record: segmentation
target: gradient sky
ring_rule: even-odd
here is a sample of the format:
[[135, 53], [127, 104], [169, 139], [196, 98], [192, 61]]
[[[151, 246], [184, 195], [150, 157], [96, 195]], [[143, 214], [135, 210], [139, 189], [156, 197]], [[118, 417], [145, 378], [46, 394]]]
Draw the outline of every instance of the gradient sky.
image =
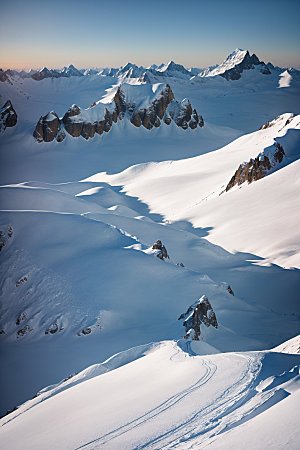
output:
[[148, 1], [138, 0], [47, 0], [0, 0], [0, 68], [39, 68], [46, 66], [50, 68], [60, 67], [73, 63], [77, 68], [90, 67], [119, 67], [129, 61], [146, 66], [155, 63], [167, 62], [171, 59], [186, 66], [204, 67], [222, 62], [226, 56], [238, 47], [256, 53], [258, 57], [266, 62], [271, 61], [274, 65], [300, 67], [300, 0], [255, 0], [249, 1], [211, 0], [154, 0]]

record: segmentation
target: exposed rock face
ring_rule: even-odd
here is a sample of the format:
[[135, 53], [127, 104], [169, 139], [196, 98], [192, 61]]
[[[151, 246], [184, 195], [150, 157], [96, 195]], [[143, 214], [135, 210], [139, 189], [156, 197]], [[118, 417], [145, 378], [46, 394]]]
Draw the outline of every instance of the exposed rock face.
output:
[[23, 283], [28, 281], [28, 280], [27, 276], [25, 276], [16, 281], [16, 287], [18, 287]]
[[17, 338], [22, 337], [32, 331], [34, 330], [28, 325], [26, 325], [15, 334], [17, 334]]
[[8, 226], [3, 226], [1, 230], [0, 228], [0, 251], [6, 246], [10, 238], [12, 238], [13, 234], [13, 229], [11, 225], [6, 225]]
[[69, 109], [65, 114], [62, 120], [63, 123], [65, 128], [65, 131], [74, 137], [79, 137], [81, 133], [83, 126], [83, 121], [81, 117], [80, 116], [81, 111], [79, 107], [78, 106], [74, 104]]
[[83, 328], [79, 333], [78, 331], [77, 336], [79, 336], [91, 334], [92, 330], [90, 327], [85, 327], [87, 328]]
[[137, 88], [137, 96], [139, 96], [138, 87], [127, 86], [118, 88], [113, 98], [111, 103], [94, 102], [90, 107], [85, 110], [81, 110], [77, 105], [73, 105], [65, 114], [61, 121], [53, 111], [46, 116], [41, 117], [35, 129], [34, 136], [39, 142], [49, 142], [55, 139], [59, 142], [65, 138], [65, 132], [74, 137], [82, 136], [86, 139], [93, 138], [96, 133], [101, 135], [105, 132], [109, 132], [113, 124], [127, 117], [134, 126], [139, 127], [143, 126], [150, 131], [154, 127], [159, 127], [163, 121], [168, 125], [173, 121], [179, 127], [185, 130], [189, 128], [193, 129], [204, 126], [204, 121], [202, 116], [197, 113], [188, 100], [178, 102], [174, 99], [174, 95], [169, 85], [162, 85], [161, 89], [153, 94], [153, 101], [142, 103], [139, 97], [139, 104], [146, 105], [142, 107], [137, 105], [132, 99], [132, 88]]
[[234, 296], [234, 293], [231, 287], [228, 283], [224, 282], [222, 282], [221, 285], [230, 295]]
[[228, 285], [227, 288], [227, 290], [229, 293], [230, 294], [233, 296], [234, 296], [234, 293], [230, 285]]
[[167, 252], [166, 247], [162, 244], [163, 243], [159, 240], [158, 239], [152, 247], [152, 249], [157, 250], [156, 255], [159, 259], [163, 260], [165, 259], [169, 259], [169, 256]]
[[13, 84], [12, 83], [9, 77], [10, 71], [6, 70], [7, 71], [3, 71], [3, 69], [0, 69], [0, 81], [2, 82], [6, 82], [6, 80], [9, 84]]
[[173, 120], [178, 127], [182, 128], [185, 130], [189, 128], [194, 129], [198, 126], [203, 127], [204, 125], [203, 117], [198, 115], [197, 111], [191, 107], [190, 101], [186, 100], [179, 103], [175, 100], [174, 95], [168, 83], [161, 93], [161, 96], [153, 101], [151, 105], [146, 109], [135, 109], [135, 105], [131, 105], [133, 112], [131, 116], [131, 123], [138, 127], [142, 125], [149, 130], [155, 127], [159, 127], [162, 121], [169, 126]]
[[199, 340], [201, 333], [200, 327], [202, 323], [207, 327], [212, 326], [218, 329], [218, 324], [216, 316], [210, 303], [207, 297], [204, 294], [200, 299], [188, 308], [188, 310], [179, 317], [178, 320], [184, 320], [183, 325], [185, 327], [186, 331], [185, 339], [191, 338], [193, 340]]
[[59, 332], [63, 331], [64, 328], [63, 327], [58, 325], [57, 321], [53, 322], [46, 330], [45, 332], [46, 336], [48, 334], [54, 334], [59, 331]]
[[261, 67], [261, 73], [266, 74], [271, 74], [270, 70], [264, 62], [261, 62], [255, 54], [250, 55], [248, 51], [247, 51], [245, 56], [242, 62], [234, 67], [228, 70], [221, 74], [220, 75], [228, 80], [237, 80], [242, 77], [241, 76], [242, 72], [245, 70], [253, 69], [254, 67], [255, 66], [260, 65]]
[[233, 186], [242, 184], [247, 181], [249, 184], [266, 176], [269, 172], [271, 170], [281, 163], [285, 155], [283, 147], [277, 142], [268, 150], [266, 150], [258, 155], [255, 159], [250, 159], [250, 161], [245, 163], [241, 164], [231, 179], [226, 187], [226, 192], [230, 190]]
[[16, 125], [17, 123], [17, 114], [12, 105], [11, 101], [9, 99], [3, 106], [0, 111], [0, 132], [5, 130], [8, 127], [12, 127]]
[[174, 95], [168, 83], [165, 88], [161, 91], [161, 95], [158, 99], [157, 97], [148, 108], [141, 109], [137, 109], [135, 104], [131, 105], [130, 110], [131, 116], [130, 120], [132, 124], [138, 127], [142, 125], [146, 128], [150, 130], [154, 127], [159, 127], [169, 105], [174, 99]]
[[120, 87], [119, 87], [113, 99], [116, 106], [116, 111], [119, 116], [120, 116], [121, 113], [121, 119], [123, 118], [123, 114], [126, 112], [127, 106], [125, 96], [125, 94], [121, 91]]
[[50, 142], [54, 140], [57, 136], [60, 143], [62, 139], [62, 135], [58, 136], [61, 129], [61, 122], [59, 118], [55, 112], [51, 110], [51, 112], [44, 116], [42, 116], [37, 124], [33, 135], [38, 142]]
[[26, 320], [26, 316], [25, 312], [22, 312], [18, 317], [16, 321], [16, 325], [19, 326], [22, 321]]
[[[263, 130], [271, 127], [279, 123], [277, 122], [281, 120], [281, 116], [280, 115], [271, 121], [268, 121], [259, 128], [259, 130]], [[286, 126], [293, 120], [294, 116], [293, 114], [290, 114], [290, 116], [286, 121], [284, 125], [285, 126]]]

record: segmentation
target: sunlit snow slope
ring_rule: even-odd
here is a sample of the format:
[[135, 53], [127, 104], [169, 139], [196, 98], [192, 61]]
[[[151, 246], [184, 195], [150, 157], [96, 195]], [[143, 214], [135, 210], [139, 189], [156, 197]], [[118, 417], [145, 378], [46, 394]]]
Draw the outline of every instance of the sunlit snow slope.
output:
[[[299, 166], [300, 148], [300, 115], [292, 118], [290, 114], [284, 114], [273, 121], [269, 127], [241, 137], [219, 150], [190, 159], [134, 166], [117, 175], [97, 174], [85, 180], [91, 182], [107, 182], [113, 185], [122, 185], [128, 195], [136, 196], [149, 205], [151, 212], [162, 214], [167, 221], [188, 220], [196, 227], [212, 227], [208, 239], [232, 252], [241, 251], [253, 253], [263, 258], [268, 262], [276, 263], [285, 267], [300, 267], [300, 236], [299, 221], [300, 199]], [[276, 141], [285, 149], [286, 157], [264, 178], [254, 182], [250, 185], [246, 182], [225, 193], [225, 188], [241, 163], [257, 156], [272, 146]]]
[[229, 447], [240, 448], [247, 442], [247, 449], [269, 448], [282, 448], [297, 449], [300, 435], [297, 419], [299, 412], [299, 373], [300, 355], [269, 352], [257, 352], [214, 354], [197, 357], [195, 352], [201, 351], [201, 343], [194, 343], [188, 347], [190, 354], [184, 352], [175, 341], [165, 341], [160, 343], [136, 348], [115, 356], [101, 365], [91, 367], [72, 378], [40, 392], [36, 398], [27, 402], [16, 411], [1, 420], [0, 437], [1, 447], [12, 450], [25, 449], [35, 450], [55, 448], [73, 449], [84, 448], [88, 449], [179, 448], [220, 448], [225, 449]]

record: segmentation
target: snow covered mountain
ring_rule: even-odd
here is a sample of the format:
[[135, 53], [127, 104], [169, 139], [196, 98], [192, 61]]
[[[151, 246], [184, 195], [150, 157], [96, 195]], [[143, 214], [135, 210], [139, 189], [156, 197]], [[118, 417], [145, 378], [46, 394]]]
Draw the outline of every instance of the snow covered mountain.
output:
[[[269, 75], [261, 74], [262, 63], [253, 69], [244, 67], [248, 57], [236, 54], [223, 74], [242, 67], [239, 79], [221, 76], [197, 76], [175, 63], [143, 69], [133, 65], [120, 69], [107, 69], [90, 75], [47, 77], [40, 80], [10, 74], [0, 85], [1, 108], [0, 265], [0, 343], [3, 364], [1, 370], [1, 415], [40, 392], [37, 396], [1, 420], [0, 446], [4, 448], [42, 448], [46, 438], [52, 448], [65, 441], [65, 447], [112, 448], [141, 446], [186, 448], [212, 445], [227, 449], [231, 438], [238, 449], [244, 429], [255, 449], [263, 426], [269, 443], [287, 444], [281, 427], [287, 427], [293, 435], [291, 447], [298, 442], [294, 417], [290, 412], [297, 402], [299, 356], [282, 354], [287, 348], [297, 352], [297, 341], [284, 344], [274, 352], [268, 350], [299, 334], [299, 209], [299, 180], [300, 80], [297, 72], [271, 69]], [[157, 78], [155, 84], [140, 79], [145, 72]], [[278, 436], [269, 432], [270, 424], [278, 425]], [[56, 431], [49, 436], [48, 424], [52, 423]], [[38, 422], [40, 433], [32, 433]]]
[[228, 56], [224, 62], [218, 65], [205, 69], [192, 68], [188, 69], [183, 66], [172, 61], [166, 64], [157, 65], [153, 64], [146, 68], [129, 62], [125, 66], [118, 68], [105, 68], [100, 70], [92, 69], [83, 69], [79, 70], [72, 65], [59, 69], [49, 69], [45, 67], [37, 72], [32, 70], [28, 72], [22, 71], [8, 70], [4, 71], [0, 69], [0, 81], [13, 82], [17, 77], [25, 78], [32, 77], [35, 81], [40, 81], [46, 78], [50, 78], [71, 77], [76, 76], [80, 77], [85, 76], [104, 76], [118, 78], [119, 82], [130, 80], [134, 83], [169, 83], [177, 80], [181, 82], [184, 80], [193, 82], [195, 77], [203, 78], [220, 76], [228, 80], [239, 80], [243, 72], [252, 69], [256, 69], [260, 74], [269, 75], [273, 72], [288, 70], [295, 73], [300, 72], [293, 69], [275, 67], [270, 63], [266, 64], [258, 59], [255, 54], [250, 55], [249, 50], [242, 50], [238, 48]]
[[259, 66], [259, 70], [262, 74], [267, 75], [271, 74], [270, 70], [265, 63], [260, 61], [254, 53], [251, 57], [249, 51], [245, 51], [240, 49], [236, 49], [233, 53], [231, 53], [223, 63], [212, 69], [209, 69], [200, 73], [199, 76], [202, 77], [213, 77], [219, 75], [229, 80], [238, 80], [241, 76], [244, 70], [254, 69], [255, 66]]

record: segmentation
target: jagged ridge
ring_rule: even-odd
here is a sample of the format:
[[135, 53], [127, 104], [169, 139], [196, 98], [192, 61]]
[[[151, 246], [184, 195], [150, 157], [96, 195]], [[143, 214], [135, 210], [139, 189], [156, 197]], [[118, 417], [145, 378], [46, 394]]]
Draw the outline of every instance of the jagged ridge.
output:
[[249, 184], [264, 177], [268, 174], [270, 170], [274, 169], [277, 165], [281, 163], [285, 155], [285, 152], [282, 146], [276, 141], [274, 145], [267, 151], [262, 152], [254, 159], [251, 158], [249, 162], [245, 162], [241, 164], [235, 173], [226, 187], [226, 192], [230, 190], [233, 186], [242, 184], [247, 181]]
[[122, 119], [126, 116], [134, 126], [138, 127], [142, 126], [149, 130], [155, 127], [159, 127], [162, 121], [169, 126], [172, 121], [179, 127], [185, 130], [189, 128], [194, 130], [198, 125], [203, 128], [204, 122], [203, 117], [196, 112], [192, 107], [189, 101], [185, 99], [181, 102], [177, 102], [169, 85], [160, 84], [151, 86], [139, 86], [123, 85], [117, 89], [114, 95], [108, 103], [106, 98], [93, 104], [88, 108], [84, 110], [74, 104], [65, 114], [61, 120], [53, 110], [46, 115], [41, 117], [37, 124], [33, 135], [38, 142], [50, 142], [56, 139], [59, 143], [66, 137], [65, 132], [74, 137], [82, 136], [86, 139], [94, 137], [95, 133], [101, 135], [105, 132], [109, 132], [113, 124]]
[[212, 327], [218, 328], [218, 324], [216, 316], [211, 304], [208, 299], [206, 295], [204, 295], [186, 310], [177, 320], [184, 320], [183, 325], [185, 327], [186, 331], [185, 339], [192, 338], [192, 340], [199, 340], [201, 334], [200, 327], [202, 323], [207, 327], [214, 326]]
[[3, 131], [8, 127], [12, 127], [16, 125], [17, 121], [17, 114], [13, 107], [13, 106], [10, 100], [7, 100], [7, 101], [0, 110], [0, 133], [3, 129]]

